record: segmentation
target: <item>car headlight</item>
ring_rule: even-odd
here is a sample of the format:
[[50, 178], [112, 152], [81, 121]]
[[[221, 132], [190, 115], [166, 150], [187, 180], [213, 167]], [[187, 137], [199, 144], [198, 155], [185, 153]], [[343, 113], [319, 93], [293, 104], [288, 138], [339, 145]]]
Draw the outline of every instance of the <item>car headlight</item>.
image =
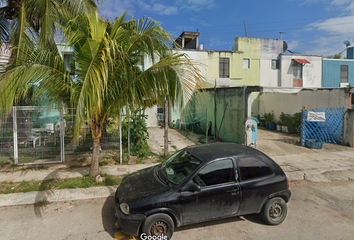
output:
[[121, 203], [120, 206], [120, 208], [122, 212], [123, 213], [127, 215], [129, 214], [129, 205], [125, 203]]

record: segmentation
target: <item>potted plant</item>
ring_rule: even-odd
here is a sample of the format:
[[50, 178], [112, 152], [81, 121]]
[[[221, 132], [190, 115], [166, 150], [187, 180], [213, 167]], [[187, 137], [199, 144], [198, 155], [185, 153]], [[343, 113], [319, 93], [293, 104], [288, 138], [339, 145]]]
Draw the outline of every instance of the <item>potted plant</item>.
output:
[[276, 127], [276, 130], [280, 132], [282, 131], [282, 125], [283, 125], [282, 121], [278, 120]]
[[274, 114], [273, 112], [269, 113], [265, 113], [263, 116], [265, 121], [266, 127], [266, 129], [271, 130], [275, 130]]
[[282, 112], [280, 116], [280, 120], [282, 123], [282, 132], [288, 133], [288, 126], [292, 125], [291, 124], [291, 116], [289, 114], [285, 114]]

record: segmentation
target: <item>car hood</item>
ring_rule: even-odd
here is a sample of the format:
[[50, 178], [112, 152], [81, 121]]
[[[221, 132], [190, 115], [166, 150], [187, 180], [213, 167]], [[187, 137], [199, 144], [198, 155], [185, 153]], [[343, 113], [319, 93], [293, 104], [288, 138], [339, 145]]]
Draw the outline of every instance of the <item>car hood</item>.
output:
[[126, 203], [152, 195], [164, 192], [170, 189], [170, 187], [166, 185], [159, 180], [157, 178], [155, 171], [157, 171], [157, 166], [143, 169], [128, 175], [123, 179], [118, 189], [118, 194], [119, 202], [121, 203], [125, 202]]

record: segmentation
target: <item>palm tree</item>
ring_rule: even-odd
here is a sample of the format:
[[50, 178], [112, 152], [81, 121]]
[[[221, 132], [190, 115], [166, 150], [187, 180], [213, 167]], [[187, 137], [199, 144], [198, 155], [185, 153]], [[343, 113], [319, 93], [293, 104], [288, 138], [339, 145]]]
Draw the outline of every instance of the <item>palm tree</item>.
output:
[[[72, 79], [69, 72], [65, 69], [63, 61], [57, 54], [48, 50], [44, 51], [39, 45], [33, 49], [21, 48], [21, 53], [23, 57], [16, 67], [6, 72], [1, 79], [7, 91], [5, 91], [8, 101], [6, 107], [11, 107], [11, 99], [15, 98], [22, 86], [35, 83], [39, 85], [38, 92], [45, 95], [50, 101], [59, 102], [72, 102], [76, 109], [76, 117], [73, 137], [77, 137], [82, 125], [90, 123], [93, 139], [93, 155], [91, 164], [90, 175], [95, 176], [99, 174], [99, 147], [102, 127], [112, 113], [130, 104], [137, 104], [142, 105], [144, 101], [151, 104], [168, 96], [172, 104], [187, 97], [191, 96], [192, 92], [204, 78], [199, 71], [188, 57], [183, 54], [172, 53], [170, 49], [172, 42], [171, 36], [155, 21], [148, 18], [124, 21], [125, 13], [118, 17], [113, 23], [99, 18], [99, 13], [95, 12], [94, 14], [78, 14], [76, 18], [68, 21], [63, 31], [65, 38], [74, 51], [75, 75]], [[147, 55], [153, 60], [154, 64], [144, 72], [139, 71], [135, 64], [142, 55]]]
[[10, 41], [14, 47], [13, 50], [13, 54], [19, 58], [17, 49], [24, 44], [32, 44], [35, 40], [44, 49], [48, 49], [52, 51], [57, 51], [55, 38], [58, 34], [58, 24], [65, 24], [63, 15], [69, 14], [73, 17], [79, 13], [88, 12], [92, 12], [98, 9], [98, 8], [94, 0], [0, 0], [0, 4], [5, 4], [5, 6], [0, 8], [0, 41]]

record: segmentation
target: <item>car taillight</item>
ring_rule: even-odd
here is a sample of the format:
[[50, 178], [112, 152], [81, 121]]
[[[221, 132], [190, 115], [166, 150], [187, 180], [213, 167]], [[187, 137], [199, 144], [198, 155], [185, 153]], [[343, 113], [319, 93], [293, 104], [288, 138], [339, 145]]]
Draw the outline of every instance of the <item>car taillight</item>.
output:
[[289, 190], [289, 181], [287, 177], [286, 176], [287, 183], [287, 187]]

